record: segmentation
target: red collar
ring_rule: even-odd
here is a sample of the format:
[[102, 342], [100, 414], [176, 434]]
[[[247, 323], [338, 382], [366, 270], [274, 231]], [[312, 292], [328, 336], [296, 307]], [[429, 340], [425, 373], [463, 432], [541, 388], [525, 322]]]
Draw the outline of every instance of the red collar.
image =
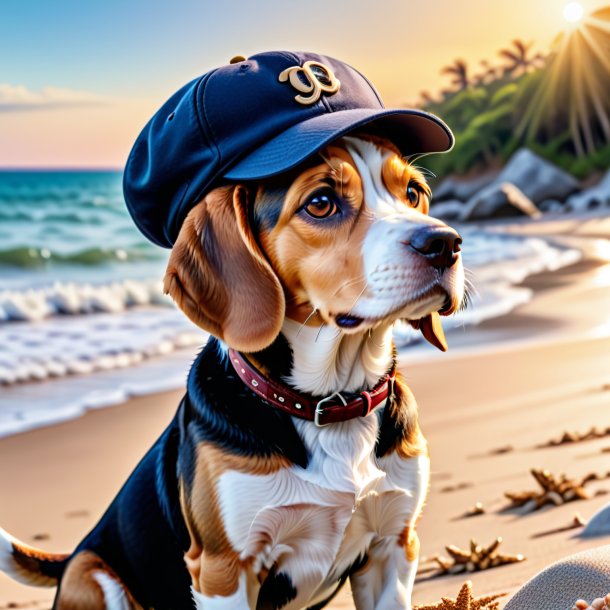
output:
[[268, 403], [294, 416], [314, 422], [317, 426], [321, 427], [332, 423], [344, 421], [358, 417], [365, 417], [394, 395], [395, 367], [369, 392], [363, 391], [349, 402], [338, 392], [320, 400], [307, 395], [297, 393], [286, 386], [265, 377], [239, 353], [230, 348], [229, 353], [230, 361], [241, 380], [255, 393]]

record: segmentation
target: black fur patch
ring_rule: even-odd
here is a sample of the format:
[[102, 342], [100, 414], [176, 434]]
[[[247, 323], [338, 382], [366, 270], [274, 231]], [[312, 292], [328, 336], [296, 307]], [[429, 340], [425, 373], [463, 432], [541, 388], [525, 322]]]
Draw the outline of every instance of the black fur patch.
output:
[[376, 456], [381, 457], [385, 455], [394, 447], [398, 444], [410, 433], [408, 412], [413, 410], [415, 406], [415, 400], [412, 393], [398, 375], [394, 384], [395, 399], [395, 407], [393, 408], [388, 403], [378, 416], [381, 418], [380, 427], [376, 449]]
[[284, 573], [276, 573], [273, 569], [267, 577], [261, 587], [257, 602], [256, 610], [279, 610], [296, 597], [297, 591], [288, 575]]
[[292, 350], [288, 342], [281, 333], [272, 344], [263, 350], [253, 354], [257, 360], [267, 368], [272, 378], [278, 380], [291, 374], [293, 363], [293, 355]]
[[216, 338], [211, 338], [195, 361], [190, 371], [187, 386], [187, 394], [181, 406], [180, 418], [181, 436], [178, 473], [189, 489], [192, 482], [196, 447], [201, 441], [211, 442], [234, 454], [245, 456], [260, 456], [283, 455], [299, 466], [306, 467], [308, 460], [307, 453], [289, 415], [269, 405], [250, 390], [238, 377], [228, 359], [221, 354]]

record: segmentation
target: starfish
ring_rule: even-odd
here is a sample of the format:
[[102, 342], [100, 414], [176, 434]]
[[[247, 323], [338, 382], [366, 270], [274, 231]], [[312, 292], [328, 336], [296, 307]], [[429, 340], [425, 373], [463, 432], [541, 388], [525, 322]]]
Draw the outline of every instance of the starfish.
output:
[[457, 597], [455, 600], [446, 597], [442, 597], [441, 601], [434, 605], [416, 606], [414, 610], [498, 610], [500, 602], [494, 601], [507, 594], [503, 593], [476, 599], [472, 597], [472, 582], [468, 581], [463, 584]]
[[589, 482], [607, 478], [610, 474], [602, 475], [591, 473], [580, 479], [568, 479], [565, 474], [556, 476], [547, 470], [534, 469], [530, 471], [542, 490], [521, 492], [505, 492], [505, 496], [513, 503], [509, 508], [518, 507], [523, 507], [526, 512], [531, 512], [539, 509], [543, 506], [549, 504], [557, 506], [567, 502], [584, 499], [589, 499], [589, 495], [584, 488]]
[[492, 544], [487, 547], [482, 547], [472, 538], [469, 550], [464, 550], [454, 545], [445, 547], [451, 558], [438, 556], [434, 557], [434, 561], [439, 565], [440, 569], [437, 575], [452, 574], [484, 570], [507, 564], [524, 561], [525, 557], [521, 554], [515, 555], [507, 555], [498, 553], [498, 548], [502, 541], [502, 537], [498, 537]]

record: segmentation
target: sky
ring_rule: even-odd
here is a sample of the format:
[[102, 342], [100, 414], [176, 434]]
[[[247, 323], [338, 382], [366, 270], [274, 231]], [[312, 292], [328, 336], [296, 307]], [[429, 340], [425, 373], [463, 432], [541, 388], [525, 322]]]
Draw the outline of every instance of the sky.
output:
[[[475, 73], [482, 59], [500, 65], [499, 49], [507, 48], [515, 38], [534, 43], [534, 51], [547, 51], [551, 40], [567, 25], [562, 15], [566, 0], [312, 0], [300, 3], [289, 0], [117, 0], [0, 0], [0, 167], [99, 168], [121, 168], [139, 131], [162, 103], [187, 81], [229, 61], [230, 57], [277, 49], [308, 50], [336, 57], [356, 67], [376, 85], [388, 107], [410, 106], [417, 102], [421, 91], [437, 92], [450, 86], [450, 79], [439, 71], [458, 57], [467, 61]], [[610, 0], [580, 0], [586, 11], [610, 4]]]

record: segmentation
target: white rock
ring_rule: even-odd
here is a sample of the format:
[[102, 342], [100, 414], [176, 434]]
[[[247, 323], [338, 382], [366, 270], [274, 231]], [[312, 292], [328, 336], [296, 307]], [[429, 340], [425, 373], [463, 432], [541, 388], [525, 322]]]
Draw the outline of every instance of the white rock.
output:
[[579, 183], [573, 176], [557, 167], [548, 161], [540, 157], [530, 150], [524, 148], [516, 151], [497, 177], [494, 183], [510, 182], [516, 186], [530, 199], [535, 203], [539, 203], [547, 199], [557, 199], [563, 202], [573, 193], [579, 190]]
[[571, 196], [567, 201], [567, 207], [569, 211], [584, 211], [610, 206], [610, 171], [609, 169], [600, 182], [596, 185], [582, 192]]
[[457, 220], [462, 220], [466, 208], [466, 204], [458, 200], [452, 199], [452, 200], [440, 202], [432, 205], [430, 211], [430, 215], [434, 217], [448, 221]]
[[461, 179], [455, 176], [450, 176], [444, 179], [437, 187], [433, 189], [433, 195], [435, 200], [440, 201], [455, 199], [462, 201], [466, 201], [476, 194], [476, 192], [495, 181], [499, 172], [493, 171], [469, 180]]
[[581, 533], [581, 537], [593, 537], [610, 535], [610, 503], [596, 512], [591, 518]]
[[518, 187], [508, 182], [498, 184], [494, 183], [488, 186], [468, 201], [465, 205], [463, 220], [475, 220], [511, 216], [526, 215], [532, 217], [537, 217], [541, 215], [539, 211], [534, 204]]
[[566, 209], [565, 205], [561, 202], [555, 199], [546, 199], [537, 206], [539, 210], [543, 213], [555, 213], [565, 211]]

